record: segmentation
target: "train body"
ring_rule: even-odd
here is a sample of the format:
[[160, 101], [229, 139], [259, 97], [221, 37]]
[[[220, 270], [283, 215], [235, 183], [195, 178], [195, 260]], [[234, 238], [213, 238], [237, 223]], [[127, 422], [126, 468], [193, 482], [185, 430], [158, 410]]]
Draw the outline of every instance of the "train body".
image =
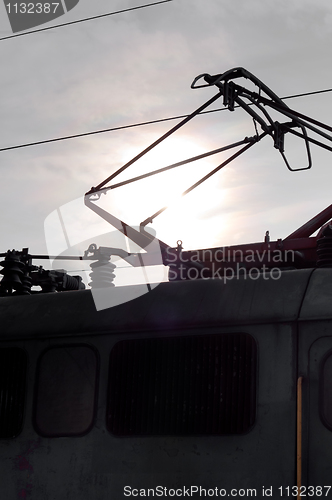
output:
[[[95, 240], [82, 255], [68, 255], [66, 259], [93, 259], [91, 290], [85, 290], [78, 276], [68, 277], [64, 270], [46, 271], [32, 264], [33, 258], [57, 259], [69, 248], [68, 229], [59, 208], [50, 216], [52, 231], [46, 231], [57, 250], [46, 256], [31, 256], [27, 248], [2, 254], [3, 278], [0, 284], [0, 485], [1, 499], [54, 500], [105, 500], [137, 497], [180, 498], [251, 498], [325, 497], [332, 496], [332, 205], [282, 240], [271, 241], [267, 231], [263, 242], [214, 249], [183, 252], [181, 241], [172, 249], [145, 228], [168, 207], [162, 208], [136, 226], [128, 225], [97, 204], [100, 197], [108, 191], [233, 148], [238, 150], [182, 193], [186, 195], [268, 135], [290, 171], [294, 171], [284, 153], [284, 136], [289, 133], [303, 139], [309, 163], [296, 169], [305, 171], [312, 166], [310, 143], [332, 151], [326, 140], [332, 141], [332, 128], [291, 109], [259, 79], [241, 67], [215, 75], [202, 74], [195, 78], [192, 88], [217, 86], [217, 94], [85, 195], [84, 206], [106, 221], [122, 236], [134, 243], [135, 251], [128, 243], [122, 248], [98, 247]], [[254, 120], [256, 134], [239, 141], [114, 184], [113, 179], [220, 98], [231, 112], [240, 105]], [[145, 294], [140, 287], [112, 287], [114, 265], [108, 260], [117, 255], [147, 275], [145, 267], [162, 264], [169, 267], [169, 281], [154, 285], [147, 279]], [[250, 80], [257, 92], [235, 84], [238, 78]], [[267, 110], [281, 114], [285, 122], [275, 121]], [[104, 284], [113, 307], [104, 303]], [[307, 130], [323, 138], [325, 143], [308, 135]], [[40, 286], [45, 293], [34, 293], [33, 286]], [[70, 221], [78, 221], [70, 211]]]
[[284, 270], [278, 279], [266, 278], [260, 273], [255, 278], [186, 280], [163, 283], [144, 295], [126, 303], [97, 312], [89, 290], [1, 298], [1, 420], [0, 459], [1, 463], [0, 488], [2, 498], [44, 500], [99, 500], [138, 497], [283, 497], [294, 496], [295, 487], [310, 496], [328, 496], [332, 465], [332, 268]]

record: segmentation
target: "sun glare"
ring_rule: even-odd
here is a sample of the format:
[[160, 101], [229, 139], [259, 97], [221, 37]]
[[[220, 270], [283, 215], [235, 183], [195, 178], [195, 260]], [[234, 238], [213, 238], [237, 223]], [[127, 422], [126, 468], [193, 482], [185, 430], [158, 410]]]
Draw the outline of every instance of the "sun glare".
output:
[[[220, 182], [216, 183], [213, 177], [182, 198], [181, 194], [221, 162], [220, 154], [193, 162], [109, 191], [106, 197], [102, 197], [100, 201], [106, 209], [130, 225], [138, 225], [144, 220], [166, 206], [167, 210], [154, 219], [152, 226], [157, 232], [157, 237], [173, 246], [179, 238], [185, 241], [187, 247], [193, 247], [203, 246], [207, 241], [212, 242], [213, 228], [215, 224], [214, 218], [204, 219], [204, 213], [216, 209], [222, 201], [225, 195], [220, 188]], [[169, 138], [169, 139], [149, 153], [123, 173], [113, 180], [114, 184], [201, 154], [210, 150], [185, 137]], [[127, 149], [126, 153], [127, 161], [128, 155]]]

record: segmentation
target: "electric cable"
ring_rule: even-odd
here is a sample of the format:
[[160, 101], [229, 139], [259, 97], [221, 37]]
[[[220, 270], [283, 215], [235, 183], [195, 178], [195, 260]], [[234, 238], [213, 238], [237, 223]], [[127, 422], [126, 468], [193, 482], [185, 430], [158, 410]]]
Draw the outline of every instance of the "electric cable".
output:
[[0, 38], [0, 41], [19, 37], [35, 33], [53, 29], [70, 25], [76, 24], [87, 21], [93, 20], [110, 16], [122, 13], [149, 7], [156, 5], [173, 1], [174, 0], [160, 0], [152, 3], [134, 7], [121, 10], [109, 13], [99, 15], [86, 18], [57, 25], [38, 29], [12, 35], [5, 37]]
[[[55, 138], [32, 142], [30, 143], [25, 143], [18, 145], [0, 148], [0, 152], [22, 148], [44, 144], [78, 138], [93, 135], [137, 127], [159, 123], [169, 121], [188, 118], [187, 117], [191, 115], [180, 115], [176, 116], [153, 120], [115, 127], [88, 132]], [[284, 100], [301, 97], [304, 97], [323, 93], [332, 92], [332, 87], [331, 89], [327, 89], [309, 92], [282, 97], [281, 99]], [[218, 108], [213, 110], [203, 111], [197, 114], [200, 115], [212, 113], [222, 111], [226, 111], [228, 108]], [[235, 106], [236, 108], [240, 106]]]

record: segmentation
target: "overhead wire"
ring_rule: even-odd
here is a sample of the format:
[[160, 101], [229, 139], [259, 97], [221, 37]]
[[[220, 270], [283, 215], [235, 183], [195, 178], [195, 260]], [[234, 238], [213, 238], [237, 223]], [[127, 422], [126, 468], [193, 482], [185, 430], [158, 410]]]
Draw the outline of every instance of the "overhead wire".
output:
[[[184, 115], [180, 115], [159, 119], [142, 122], [120, 126], [88, 132], [76, 134], [38, 141], [0, 148], [0, 152], [33, 146], [55, 142], [78, 138], [88, 136], [94, 135], [126, 129], [148, 125], [170, 121], [179, 119], [183, 119], [190, 116], [186, 114]], [[284, 100], [301, 97], [304, 97], [323, 93], [332, 92], [332, 87], [331, 89], [327, 89], [309, 92], [282, 97], [281, 99]], [[228, 110], [224, 107], [211, 110], [203, 111], [197, 114], [200, 115], [206, 114]]]
[[87, 21], [98, 19], [118, 14], [131, 11], [153, 6], [160, 4], [170, 2], [174, 0], [159, 0], [159, 1], [134, 7], [112, 12], [91, 17], [69, 22], [47, 27], [37, 29], [22, 33], [19, 33], [5, 37], [0, 38], [0, 41], [6, 40], [23, 36], [28, 35], [35, 33], [54, 29], [70, 25], [81, 23]]

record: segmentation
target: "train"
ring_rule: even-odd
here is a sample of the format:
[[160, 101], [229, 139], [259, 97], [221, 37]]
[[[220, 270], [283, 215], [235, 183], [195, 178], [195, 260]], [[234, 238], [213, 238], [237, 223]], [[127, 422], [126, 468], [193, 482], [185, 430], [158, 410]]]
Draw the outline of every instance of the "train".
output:
[[266, 280], [261, 274], [254, 280], [190, 280], [162, 283], [152, 291], [134, 300], [103, 311], [96, 311], [90, 290], [1, 298], [1, 465], [1, 489], [3, 498], [60, 499], [101, 499], [133, 496], [158, 495], [158, 486], [185, 496], [183, 488], [189, 488], [193, 496], [223, 496], [241, 496], [242, 491], [255, 491], [254, 497], [264, 498], [264, 490], [273, 492], [273, 498], [292, 496], [295, 486], [305, 494], [322, 486], [326, 497], [331, 477], [332, 451], [332, 347], [331, 324], [332, 269], [284, 270], [278, 280]]
[[[58, 271], [47, 272], [33, 266], [33, 258], [26, 249], [2, 254], [0, 361], [0, 489], [2, 498], [41, 500], [103, 500], [135, 497], [168, 498], [251, 498], [328, 497], [332, 495], [332, 245], [332, 205], [283, 240], [271, 241], [268, 234], [258, 243], [184, 252], [180, 241], [175, 249], [158, 240], [163, 265], [169, 267], [169, 279], [141, 292], [141, 285], [114, 286], [110, 279], [113, 269], [105, 268], [105, 249], [89, 248], [100, 268], [97, 285], [85, 290], [80, 279]], [[231, 80], [241, 76], [259, 82], [247, 71], [237, 68], [220, 75], [203, 75], [208, 85], [216, 85], [227, 107], [241, 101], [240, 91]], [[111, 223], [145, 247], [150, 240], [144, 224], [137, 230], [110, 216]], [[116, 306], [98, 308], [94, 292], [106, 288]], [[264, 134], [270, 134], [283, 152], [280, 128], [261, 122]], [[292, 125], [283, 124], [283, 131], [300, 126], [307, 147], [311, 139], [304, 130], [303, 117], [296, 116]], [[124, 255], [134, 265], [142, 265], [142, 254]], [[103, 192], [102, 184], [85, 195], [89, 206], [92, 194]], [[282, 106], [273, 93], [267, 92], [272, 105]], [[34, 292], [33, 285], [40, 285], [43, 290]], [[110, 248], [108, 258], [117, 251]], [[152, 254], [150, 265], [156, 264]]]

